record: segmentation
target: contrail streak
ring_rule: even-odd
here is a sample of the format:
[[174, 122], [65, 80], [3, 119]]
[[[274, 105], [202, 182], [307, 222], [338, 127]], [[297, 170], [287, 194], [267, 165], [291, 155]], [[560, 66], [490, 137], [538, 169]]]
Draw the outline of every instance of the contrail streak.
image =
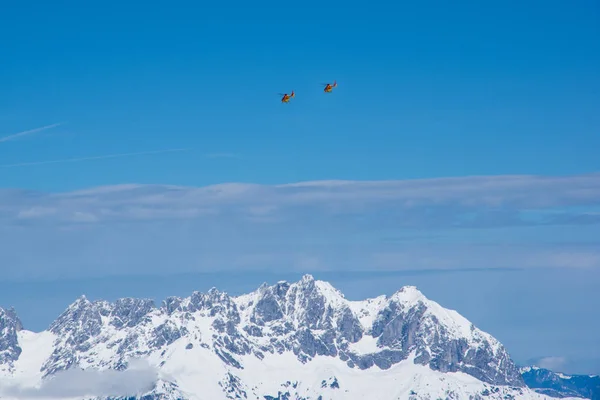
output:
[[59, 163], [76, 162], [92, 160], [96, 160], [141, 155], [158, 154], [172, 152], [186, 151], [191, 149], [181, 148], [183, 149], [173, 149], [150, 151], [143, 152], [125, 153], [115, 154], [96, 156], [75, 158], [55, 160], [32, 162], [1, 165], [0, 167], [6, 168], [11, 167], [15, 167], [28, 166], [48, 164]]
[[13, 134], [0, 138], [0, 142], [3, 142], [12, 140], [18, 137], [19, 137], [31, 134], [49, 129], [62, 125], [62, 123], [58, 123], [50, 125], [49, 125], [42, 127]]

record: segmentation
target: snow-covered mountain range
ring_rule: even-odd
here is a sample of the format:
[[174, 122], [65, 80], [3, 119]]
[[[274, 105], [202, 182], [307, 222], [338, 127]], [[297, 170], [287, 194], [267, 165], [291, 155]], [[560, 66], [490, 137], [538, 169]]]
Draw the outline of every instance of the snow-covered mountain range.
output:
[[263, 285], [254, 293], [233, 297], [214, 288], [206, 293], [195, 292], [188, 298], [169, 297], [158, 308], [152, 300], [125, 298], [115, 302], [89, 301], [84, 295], [71, 304], [43, 333], [24, 330], [14, 310], [0, 309], [0, 399], [52, 398], [57, 399], [103, 399], [129, 396], [139, 399], [207, 399], [326, 400], [371, 398], [381, 400], [404, 399], [543, 399], [548, 397], [527, 387], [519, 370], [501, 343], [489, 334], [480, 330], [458, 313], [428, 299], [414, 287], [408, 285], [392, 295], [361, 301], [350, 301], [328, 283], [306, 275], [296, 283], [280, 282], [272, 286]]

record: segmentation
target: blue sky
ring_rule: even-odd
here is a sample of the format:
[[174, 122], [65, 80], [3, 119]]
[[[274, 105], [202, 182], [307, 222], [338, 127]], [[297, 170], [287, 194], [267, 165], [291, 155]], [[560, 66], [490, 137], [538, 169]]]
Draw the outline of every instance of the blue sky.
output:
[[[591, 342], [600, 325], [589, 320], [600, 280], [600, 156], [600, 25], [600, 7], [593, 1], [502, 2], [371, 2], [363, 4], [345, 2], [170, 4], [103, 2], [100, 7], [30, 1], [15, 3], [3, 9], [0, 73], [0, 266], [0, 305], [14, 305], [30, 329], [41, 329], [81, 292], [99, 297], [184, 295], [213, 286], [232, 291], [249, 290], [263, 282], [295, 278], [306, 271], [330, 281], [352, 298], [391, 293], [405, 284], [416, 284], [428, 296], [460, 312], [503, 341], [519, 361], [548, 356], [565, 362], [559, 368], [600, 373], [600, 355]], [[322, 184], [279, 186], [300, 181], [354, 180], [350, 185]], [[321, 83], [336, 80], [340, 86], [331, 94], [323, 94]], [[278, 93], [295, 90], [297, 98], [280, 105]], [[147, 187], [116, 186], [126, 184], [158, 185]]]

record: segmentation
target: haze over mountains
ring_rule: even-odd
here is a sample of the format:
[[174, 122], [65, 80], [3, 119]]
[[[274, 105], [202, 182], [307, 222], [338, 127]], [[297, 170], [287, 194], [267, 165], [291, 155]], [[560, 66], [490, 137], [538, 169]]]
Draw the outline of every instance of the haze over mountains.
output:
[[[528, 388], [519, 370], [502, 344], [489, 334], [478, 329], [458, 313], [428, 299], [414, 286], [405, 286], [391, 296], [382, 296], [362, 301], [350, 301], [328, 283], [306, 275], [296, 283], [280, 282], [271, 286], [265, 284], [252, 293], [234, 297], [213, 288], [206, 293], [195, 292], [188, 298], [170, 297], [157, 307], [151, 299], [123, 298], [115, 302], [91, 301], [82, 296], [69, 306], [46, 331], [37, 333], [24, 330], [17, 315], [9, 309], [0, 311], [0, 392], [5, 399], [50, 396], [57, 399], [102, 398], [121, 396], [142, 396], [146, 399], [339, 399], [370, 397], [381, 399], [471, 398], [476, 399], [542, 399], [548, 397]], [[572, 389], [568, 396], [578, 395]]]

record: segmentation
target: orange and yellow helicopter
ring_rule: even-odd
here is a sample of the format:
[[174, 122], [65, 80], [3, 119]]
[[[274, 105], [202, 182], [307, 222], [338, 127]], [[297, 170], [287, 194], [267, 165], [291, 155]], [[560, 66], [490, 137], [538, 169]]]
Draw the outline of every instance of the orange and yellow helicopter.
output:
[[321, 84], [325, 86], [324, 91], [324, 92], [328, 93], [332, 92], [333, 88], [336, 88], [337, 86], [337, 82], [335, 81], [334, 80], [333, 84], [328, 83], [324, 84]]
[[287, 93], [283, 94], [279, 93], [279, 95], [283, 96], [281, 100], [282, 103], [287, 103], [291, 100], [290, 99], [295, 97], [295, 91], [294, 93], [293, 89], [289, 95]]

